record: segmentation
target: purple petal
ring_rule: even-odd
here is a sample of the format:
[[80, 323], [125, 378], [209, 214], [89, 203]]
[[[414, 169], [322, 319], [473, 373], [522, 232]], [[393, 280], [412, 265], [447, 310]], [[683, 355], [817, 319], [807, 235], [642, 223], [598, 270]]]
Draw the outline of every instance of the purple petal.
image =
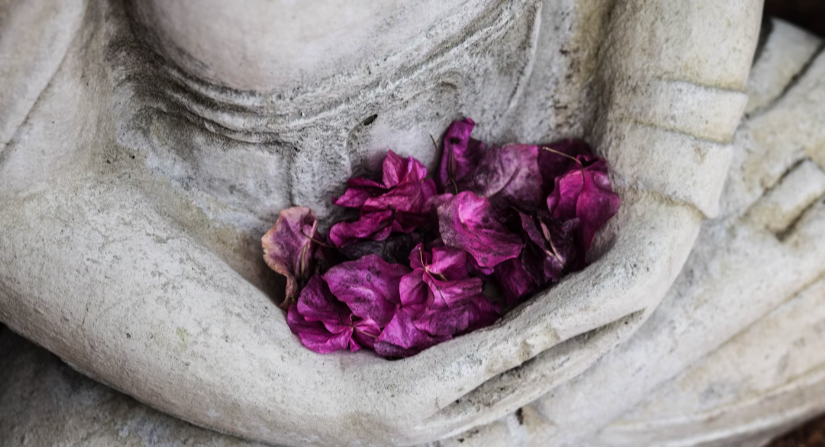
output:
[[523, 297], [535, 289], [536, 283], [531, 275], [526, 271], [522, 265], [522, 260], [518, 258], [514, 258], [503, 262], [495, 267], [495, 275], [496, 281], [503, 291], [508, 304], [512, 304], [517, 302]]
[[298, 336], [304, 346], [315, 352], [324, 354], [347, 348], [349, 346], [353, 351], [361, 348], [356, 344], [351, 344], [352, 333], [353, 329], [350, 327], [345, 327], [339, 332], [335, 333], [331, 332], [325, 327], [323, 323], [317, 321], [311, 322], [306, 320], [298, 311], [296, 305], [292, 305], [289, 309], [287, 316], [287, 322], [292, 332]]
[[604, 172], [590, 169], [585, 171], [591, 175], [585, 175], [585, 184], [577, 204], [577, 217], [581, 220], [582, 228], [582, 240], [585, 254], [589, 250], [596, 233], [617, 213], [620, 205], [620, 197], [612, 191], [607, 173], [606, 162], [600, 160], [599, 164], [604, 165]]
[[424, 279], [432, 292], [432, 303], [428, 303], [428, 307], [433, 308], [448, 308], [460, 305], [468, 301], [472, 301], [477, 296], [482, 294], [483, 281], [478, 278], [469, 278], [451, 281], [445, 281], [435, 278], [430, 275], [425, 275]]
[[440, 281], [428, 275], [424, 278], [430, 289], [430, 297], [427, 310], [413, 321], [416, 327], [435, 336], [441, 336], [454, 335], [466, 331], [473, 325], [486, 325], [494, 321], [499, 316], [494, 307], [482, 293], [482, 281], [476, 277], [453, 281]]
[[469, 276], [467, 264], [467, 253], [460, 249], [445, 246], [443, 247], [436, 247], [432, 248], [432, 261], [428, 267], [429, 271], [435, 274], [438, 274], [451, 281], [468, 278]]
[[432, 254], [428, 250], [424, 248], [423, 243], [419, 243], [410, 251], [408, 259], [411, 268], [416, 269], [423, 269], [427, 265], [429, 265], [432, 261]]
[[460, 189], [459, 185], [468, 181], [484, 151], [484, 144], [469, 137], [475, 125], [473, 119], [466, 119], [452, 123], [444, 138], [444, 148], [440, 165], [436, 178], [436, 183], [440, 192], [447, 192], [458, 193]]
[[287, 307], [296, 301], [300, 293], [300, 289], [313, 273], [312, 260], [316, 245], [311, 238], [317, 238], [317, 222], [315, 213], [311, 209], [304, 207], [294, 207], [282, 210], [275, 224], [262, 238], [262, 243], [264, 251], [264, 259], [269, 267], [287, 277], [286, 298], [281, 307]]
[[337, 247], [341, 247], [361, 239], [385, 240], [391, 234], [393, 221], [393, 212], [390, 210], [378, 212], [363, 214], [359, 219], [353, 222], [341, 222], [337, 223], [330, 228], [329, 235], [329, 240]]
[[592, 152], [588, 144], [579, 139], [567, 139], [543, 146], [541, 146], [538, 155], [539, 172], [542, 174], [544, 194], [548, 194], [553, 190], [555, 182], [555, 178], [564, 175], [572, 169], [577, 168], [578, 164], [575, 159], [578, 155], [591, 156]]
[[[448, 336], [434, 337], [425, 331], [418, 329], [413, 323], [413, 319], [416, 315], [403, 308], [402, 307], [395, 315], [388, 325], [386, 326], [378, 339], [378, 342], [387, 343], [406, 350], [414, 349], [414, 353], [451, 338]], [[381, 355], [387, 355], [379, 351], [379, 343], [375, 343], [376, 351]], [[385, 349], [390, 347], [380, 346]]]
[[522, 254], [522, 265], [538, 285], [543, 285], [548, 281], [556, 282], [560, 279], [565, 268], [583, 267], [583, 263], [579, 262], [574, 265], [573, 261], [582, 261], [584, 255], [582, 247], [575, 242], [576, 234], [580, 232], [580, 225], [579, 220], [575, 218], [565, 222], [561, 222], [550, 216], [544, 215], [539, 219], [520, 213], [521, 221], [524, 231], [530, 241]]
[[431, 185], [432, 179], [426, 179], [425, 181], [407, 182], [401, 184], [387, 192], [376, 197], [368, 198], [364, 203], [362, 208], [363, 212], [370, 212], [384, 210], [393, 210], [411, 213], [423, 213], [425, 202], [434, 194], [430, 186], [424, 187], [423, 185]]
[[368, 199], [380, 195], [388, 190], [380, 183], [364, 178], [352, 178], [347, 182], [349, 187], [341, 197], [333, 197], [332, 202], [334, 205], [353, 208], [361, 208]]
[[465, 333], [488, 326], [494, 323], [501, 315], [498, 308], [483, 295], [477, 295], [471, 302], [471, 306], [468, 306], [469, 320], [468, 326]]
[[383, 327], [391, 320], [399, 304], [400, 306], [399, 283], [402, 277], [411, 271], [408, 267], [398, 264], [390, 264], [376, 255], [368, 255], [358, 260], [345, 262], [331, 268], [323, 277], [327, 282], [332, 293], [340, 300], [347, 304], [355, 316], [365, 319], [372, 319]]
[[354, 323], [353, 339], [361, 346], [373, 349], [376, 341], [380, 335], [381, 330], [377, 322], [368, 319], [366, 320], [359, 320]]
[[504, 260], [517, 257], [521, 251], [523, 244], [518, 236], [508, 232], [496, 218], [489, 202], [486, 198], [480, 198], [471, 192], [466, 191], [457, 195], [438, 209], [439, 221], [439, 229], [443, 240], [446, 245], [462, 249], [470, 254], [477, 262], [480, 267], [493, 267]]
[[318, 321], [324, 323], [329, 323], [328, 328], [331, 331], [339, 331], [338, 325], [351, 326], [352, 322], [352, 318], [351, 311], [331, 293], [325, 280], [319, 275], [314, 275], [309, 281], [302, 291], [297, 303], [297, 311], [309, 322]]
[[492, 147], [482, 158], [474, 174], [474, 190], [477, 195], [488, 198], [501, 207], [513, 205], [530, 209], [536, 209], [541, 205], [546, 195], [542, 188], [542, 178], [538, 163], [539, 148], [535, 146], [516, 144], [512, 144], [501, 147]]
[[586, 157], [582, 156], [578, 158], [584, 163], [589, 163], [584, 167], [579, 167], [556, 179], [554, 191], [547, 198], [548, 209], [556, 219], [565, 221], [577, 218], [581, 221], [580, 242], [584, 255], [588, 251], [596, 233], [611, 217], [617, 213], [620, 203], [620, 197], [613, 192], [608, 178], [606, 161], [600, 158]]
[[406, 308], [423, 312], [423, 308], [427, 301], [429, 288], [423, 279], [425, 272], [423, 268], [416, 268], [410, 273], [402, 277], [399, 284], [399, 292], [401, 305]]
[[427, 170], [422, 163], [412, 157], [402, 158], [391, 150], [389, 150], [382, 165], [383, 171], [383, 182], [386, 188], [394, 187], [402, 183], [417, 183], [424, 179], [427, 174]]

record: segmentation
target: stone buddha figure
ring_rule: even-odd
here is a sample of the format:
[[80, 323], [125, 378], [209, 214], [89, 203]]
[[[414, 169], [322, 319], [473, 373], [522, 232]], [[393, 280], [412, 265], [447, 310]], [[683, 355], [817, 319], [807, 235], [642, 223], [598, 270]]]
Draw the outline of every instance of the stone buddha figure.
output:
[[[761, 22], [760, 0], [693, 0], [508, 0], [393, 2], [157, 0], [0, 0], [0, 270], [0, 323], [52, 352], [81, 373], [163, 412], [203, 427], [273, 445], [409, 445], [474, 439], [483, 445], [640, 445], [650, 442], [737, 442], [744, 436], [763, 437], [825, 405], [821, 376], [825, 357], [793, 342], [819, 338], [825, 265], [825, 153], [817, 119], [825, 113], [818, 40], [781, 22]], [[464, 116], [479, 122], [475, 136], [486, 141], [544, 143], [568, 137], [585, 138], [611, 165], [611, 179], [623, 202], [620, 212], [599, 235], [587, 269], [542, 292], [494, 324], [403, 360], [389, 361], [366, 352], [319, 355], [302, 348], [277, 306], [283, 279], [265, 268], [259, 241], [283, 208], [299, 204], [315, 209], [324, 226], [340, 216], [328, 199], [342, 192], [347, 178], [376, 170], [388, 148], [432, 166], [438, 155], [433, 145], [452, 121]], [[795, 348], [767, 361], [758, 348], [768, 342]], [[739, 357], [753, 369], [735, 370], [727, 362]], [[724, 406], [737, 408], [725, 417], [711, 417]], [[804, 409], [799, 396], [818, 390]], [[753, 380], [733, 390], [743, 376]], [[775, 384], [788, 385], [778, 398]]]

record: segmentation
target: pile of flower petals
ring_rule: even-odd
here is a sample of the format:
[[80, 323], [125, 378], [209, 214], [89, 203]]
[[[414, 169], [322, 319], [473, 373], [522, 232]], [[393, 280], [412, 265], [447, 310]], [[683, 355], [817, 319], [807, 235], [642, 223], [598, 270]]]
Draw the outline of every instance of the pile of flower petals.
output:
[[386, 358], [406, 357], [454, 337], [492, 324], [503, 312], [561, 279], [564, 274], [584, 268], [586, 255], [598, 230], [619, 210], [619, 197], [611, 189], [606, 160], [592, 155], [587, 144], [579, 140], [567, 140], [545, 146], [515, 144], [489, 147], [470, 136], [476, 123], [469, 119], [454, 122], [445, 135], [442, 157], [434, 179], [427, 177], [427, 170], [419, 161], [387, 152], [380, 181], [363, 178], [351, 178], [343, 195], [332, 199], [334, 205], [358, 210], [358, 218], [333, 224], [326, 236], [319, 232], [315, 212], [302, 206], [285, 209], [272, 229], [262, 238], [265, 260], [272, 269], [287, 277], [286, 298], [282, 306], [287, 309], [287, 324], [307, 348], [320, 353], [367, 348]]

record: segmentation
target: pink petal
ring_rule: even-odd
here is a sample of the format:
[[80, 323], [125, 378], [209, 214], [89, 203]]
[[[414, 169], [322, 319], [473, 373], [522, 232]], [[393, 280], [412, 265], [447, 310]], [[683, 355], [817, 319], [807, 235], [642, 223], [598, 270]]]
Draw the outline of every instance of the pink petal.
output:
[[576, 236], [580, 231], [580, 224], [577, 218], [564, 222], [559, 221], [550, 216], [544, 215], [539, 218], [520, 213], [521, 223], [529, 242], [522, 255], [522, 265], [538, 285], [543, 285], [548, 282], [558, 282], [566, 268], [570, 270], [583, 267], [584, 252], [580, 244], [576, 243]]
[[440, 235], [446, 245], [461, 249], [469, 253], [477, 262], [480, 267], [493, 267], [504, 260], [517, 257], [521, 251], [523, 244], [518, 236], [507, 231], [497, 219], [489, 202], [486, 198], [480, 198], [471, 192], [466, 191], [457, 195], [438, 209]]
[[440, 165], [436, 178], [436, 182], [439, 191], [444, 192], [458, 193], [461, 189], [459, 185], [465, 183], [471, 178], [477, 164], [484, 152], [484, 144], [469, 137], [475, 125], [474, 120], [466, 119], [452, 123], [444, 138], [444, 148]]
[[368, 199], [380, 195], [388, 190], [380, 183], [364, 178], [353, 178], [348, 181], [348, 188], [342, 196], [338, 197], [333, 197], [332, 202], [334, 205], [353, 208], [361, 208]]
[[369, 320], [360, 320], [355, 322], [354, 325], [353, 339], [361, 346], [373, 349], [376, 341], [380, 335], [381, 330], [377, 322], [367, 319]]
[[393, 210], [411, 213], [423, 213], [426, 201], [434, 194], [434, 189], [431, 178], [423, 181], [405, 182], [393, 188], [386, 193], [375, 197], [369, 198], [365, 201], [362, 208], [363, 212], [370, 212], [384, 210]]
[[467, 253], [461, 249], [445, 246], [443, 247], [436, 247], [432, 248], [432, 261], [428, 267], [429, 271], [433, 273], [442, 275], [448, 280], [456, 280], [468, 278], [469, 276], [467, 264]]
[[393, 212], [390, 210], [384, 211], [364, 214], [357, 220], [353, 222], [338, 222], [330, 228], [329, 235], [330, 241], [337, 247], [341, 247], [361, 239], [385, 240], [391, 234], [393, 221]]
[[376, 255], [368, 255], [358, 260], [345, 262], [333, 267], [323, 275], [335, 297], [347, 304], [355, 316], [376, 321], [381, 326], [385, 326], [392, 318], [400, 302], [399, 285], [401, 278], [411, 271], [408, 267], [398, 264], [390, 264]]
[[324, 354], [347, 348], [350, 344], [353, 329], [350, 327], [344, 327], [340, 332], [334, 333], [330, 332], [322, 323], [317, 321], [311, 322], [306, 320], [298, 311], [296, 305], [292, 305], [289, 309], [287, 316], [287, 322], [292, 332], [298, 336], [304, 346], [315, 352]]
[[326, 282], [320, 275], [314, 275], [309, 281], [302, 291], [297, 303], [297, 311], [308, 321], [312, 321], [329, 322], [340, 325], [351, 325], [352, 316], [350, 311], [344, 304], [337, 300], [330, 291]]
[[496, 309], [482, 293], [482, 281], [476, 277], [453, 281], [441, 281], [425, 275], [425, 282], [430, 286], [430, 297], [426, 311], [415, 319], [413, 323], [417, 328], [435, 336], [450, 336], [464, 332], [474, 325], [478, 327], [492, 323], [498, 316]]
[[547, 203], [548, 209], [556, 219], [565, 221], [577, 218], [581, 221], [580, 243], [585, 255], [589, 249], [596, 232], [617, 212], [620, 204], [620, 197], [613, 192], [608, 178], [606, 161], [600, 158], [580, 156], [579, 160], [586, 166], [574, 169], [556, 179], [554, 191], [547, 197]]
[[382, 345], [385, 343], [404, 350], [411, 350], [414, 351], [403, 356], [410, 355], [451, 338], [448, 336], [434, 337], [428, 333], [417, 328], [413, 323], [414, 315], [407, 310], [402, 308], [395, 315], [388, 325], [386, 326], [378, 339], [381, 344], [375, 343], [376, 352], [380, 355], [387, 355], [386, 351], [382, 352], [381, 348], [388, 350], [393, 347]]
[[315, 213], [311, 209], [304, 207], [293, 207], [281, 211], [278, 219], [275, 224], [262, 238], [262, 243], [264, 251], [264, 259], [268, 266], [287, 278], [285, 306], [289, 306], [299, 296], [301, 287], [309, 278], [314, 273], [312, 259], [317, 245], [310, 238], [317, 238], [317, 222]]
[[413, 183], [417, 183], [424, 179], [427, 174], [427, 170], [422, 163], [412, 157], [402, 158], [391, 150], [389, 150], [383, 164], [383, 182], [386, 188], [393, 187], [406, 182]]
[[620, 197], [613, 192], [606, 171], [606, 164], [602, 159], [600, 163], [605, 165], [605, 172], [591, 170], [587, 171], [590, 175], [585, 175], [585, 184], [577, 204], [577, 217], [582, 221], [582, 236], [585, 254], [589, 250], [596, 233], [617, 213], [620, 205]]
[[478, 196], [488, 198], [502, 208], [513, 205], [530, 209], [536, 209], [541, 205], [546, 194], [542, 188], [542, 177], [538, 163], [539, 150], [537, 146], [514, 144], [501, 147], [493, 147], [483, 156], [474, 173], [474, 190]]
[[592, 152], [588, 144], [579, 139], [566, 139], [547, 145], [541, 146], [538, 155], [539, 172], [541, 172], [544, 194], [548, 194], [553, 190], [556, 178], [565, 174], [571, 170], [578, 167], [578, 163], [574, 159], [580, 155], [591, 157]]
[[423, 268], [416, 268], [410, 273], [402, 277], [399, 284], [399, 289], [400, 301], [402, 306], [408, 308], [414, 307], [422, 312], [427, 300], [429, 288], [423, 279], [425, 272]]
[[496, 281], [504, 293], [507, 303], [511, 304], [517, 302], [535, 289], [536, 283], [531, 275], [526, 271], [522, 265], [522, 260], [518, 258], [514, 258], [503, 262], [495, 267], [495, 277]]

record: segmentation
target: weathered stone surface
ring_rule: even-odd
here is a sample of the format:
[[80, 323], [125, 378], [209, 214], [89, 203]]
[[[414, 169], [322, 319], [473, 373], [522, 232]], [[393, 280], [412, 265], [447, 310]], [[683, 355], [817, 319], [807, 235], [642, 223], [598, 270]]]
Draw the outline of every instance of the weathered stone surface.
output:
[[[776, 61], [776, 53], [799, 38], [800, 31], [776, 20], [755, 66], [749, 90], [761, 98], [769, 90], [778, 96], [763, 100], [770, 105], [742, 122], [734, 140], [734, 163], [729, 174], [720, 218], [705, 222], [690, 258], [660, 306], [632, 338], [597, 361], [590, 369], [520, 410], [524, 426], [513, 425], [508, 419], [476, 430], [473, 437], [497, 439], [505, 432], [500, 445], [685, 446], [756, 446], [825, 408], [824, 300], [825, 291], [825, 191], [822, 186], [822, 139], [817, 135], [825, 106], [820, 68], [825, 56], [809, 53], [811, 60], [798, 63], [798, 78], [771, 72], [787, 70], [787, 64]], [[783, 171], [777, 173], [775, 151], [784, 151]], [[766, 78], [784, 82], [779, 88], [762, 84]], [[760, 125], [775, 132], [766, 135]], [[819, 45], [818, 38], [803, 36]]]
[[[753, 0], [730, 2], [680, 0], [440, 2], [438, 10], [390, 5], [398, 23], [413, 22], [400, 33], [417, 36], [388, 49], [382, 16], [363, 20], [361, 32], [376, 45], [352, 54], [361, 36], [342, 46], [336, 57], [352, 57], [352, 65], [301, 58], [291, 72], [269, 73], [266, 60], [232, 72], [234, 54], [221, 48], [199, 48], [200, 42], [234, 42], [234, 24], [271, 16], [274, 6], [248, 0], [238, 16], [209, 7], [190, 17], [189, 2], [126, 4], [112, 0], [88, 0], [83, 19], [52, 78], [0, 154], [0, 206], [14, 211], [0, 216], [0, 320], [55, 353], [81, 371], [163, 411], [211, 427], [268, 442], [290, 444], [411, 444], [439, 439], [498, 419], [574, 378], [633, 333], [657, 307], [687, 258], [704, 216], [713, 216], [733, 152], [729, 137], [746, 104], [745, 84], [757, 37], [760, 2]], [[459, 338], [404, 361], [388, 362], [365, 353], [320, 356], [301, 348], [270, 299], [273, 279], [261, 261], [258, 240], [279, 210], [291, 204], [312, 206], [325, 218], [333, 216], [328, 200], [350, 175], [374, 167], [375, 156], [390, 147], [428, 162], [436, 158], [429, 139], [462, 115], [480, 121], [479, 136], [489, 141], [546, 141], [565, 136], [584, 136], [610, 161], [623, 207], [598, 241], [593, 265], [516, 310], [493, 327]], [[290, 58], [266, 50], [278, 31], [241, 54]], [[295, 87], [296, 73], [318, 66], [321, 74]], [[184, 37], [200, 19], [211, 23], [186, 41]], [[40, 26], [65, 27], [59, 19]], [[2, 34], [3, 44], [18, 34]], [[291, 6], [300, 17], [306, 7]]]
[[7, 447], [40, 446], [125, 447], [179, 447], [183, 446], [246, 447], [263, 447], [262, 444], [251, 443], [203, 429], [165, 415], [85, 377], [70, 368], [53, 355], [0, 326], [0, 445]]

